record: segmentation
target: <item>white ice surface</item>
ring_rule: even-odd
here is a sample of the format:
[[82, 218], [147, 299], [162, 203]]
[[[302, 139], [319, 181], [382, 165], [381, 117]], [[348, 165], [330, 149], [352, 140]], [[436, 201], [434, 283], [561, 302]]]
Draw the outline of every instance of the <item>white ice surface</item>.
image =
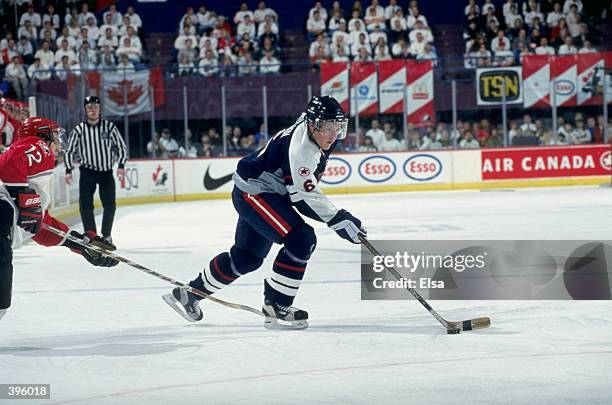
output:
[[[64, 248], [44, 248], [31, 244], [15, 250], [13, 306], [0, 323], [0, 383], [51, 383], [52, 400], [31, 403], [154, 404], [359, 403], [436, 404], [612, 404], [612, 306], [611, 302], [545, 301], [435, 301], [432, 305], [447, 318], [456, 320], [491, 315], [491, 329], [451, 336], [415, 301], [360, 301], [358, 248], [342, 240], [322, 225], [316, 225], [319, 245], [309, 265], [296, 304], [310, 312], [310, 328], [304, 331], [268, 331], [257, 316], [208, 302], [203, 305], [206, 319], [198, 324], [188, 324], [161, 301], [160, 296], [172, 289], [168, 284], [124, 265], [108, 270], [94, 268]], [[489, 192], [444, 192], [333, 196], [335, 202], [363, 219], [372, 239], [612, 239], [612, 189], [568, 188]], [[231, 247], [236, 215], [229, 201], [204, 201], [118, 208], [114, 236], [121, 255], [182, 281], [190, 281], [213, 255]], [[246, 276], [219, 294], [220, 298], [257, 307], [261, 306], [262, 280], [268, 274], [275, 247], [261, 270]]]

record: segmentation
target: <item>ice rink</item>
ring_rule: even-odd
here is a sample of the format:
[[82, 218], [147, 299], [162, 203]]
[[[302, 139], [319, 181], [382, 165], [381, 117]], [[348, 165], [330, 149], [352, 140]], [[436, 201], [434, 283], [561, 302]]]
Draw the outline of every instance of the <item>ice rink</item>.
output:
[[[272, 331], [264, 329], [262, 319], [250, 313], [229, 309], [211, 302], [204, 303], [205, 321], [191, 325], [170, 309], [160, 298], [172, 288], [159, 280], [122, 264], [110, 270], [95, 268], [65, 248], [44, 248], [30, 244], [15, 251], [13, 307], [0, 323], [0, 383], [51, 383], [51, 401], [31, 401], [48, 404], [301, 404], [306, 403], [345, 404], [612, 404], [612, 303], [567, 301], [435, 301], [432, 305], [448, 319], [458, 320], [487, 315], [492, 318], [492, 328], [449, 336], [416, 301], [360, 301], [360, 248], [342, 240], [321, 224], [317, 224], [318, 243], [295, 304], [310, 312], [310, 328], [304, 331]], [[372, 239], [612, 239], [612, 189], [592, 187], [483, 192], [479, 191], [435, 192], [332, 196], [332, 200], [362, 219]], [[119, 254], [184, 282], [194, 278], [213, 255], [231, 247], [236, 215], [229, 201], [217, 200], [118, 208], [114, 234]], [[260, 308], [262, 301], [262, 283], [277, 249], [275, 248], [262, 269], [243, 278], [219, 294], [220, 298]]]

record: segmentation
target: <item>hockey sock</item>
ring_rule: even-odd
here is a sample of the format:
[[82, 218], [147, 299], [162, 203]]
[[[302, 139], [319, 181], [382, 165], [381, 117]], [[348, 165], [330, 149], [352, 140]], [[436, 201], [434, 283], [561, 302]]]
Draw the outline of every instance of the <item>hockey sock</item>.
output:
[[203, 272], [195, 279], [189, 283], [189, 285], [208, 294], [212, 294], [220, 290], [234, 281], [241, 275], [234, 272], [233, 269], [235, 267], [228, 252], [223, 252], [212, 259], [208, 266], [205, 267]]
[[294, 255], [285, 248], [281, 248], [274, 262], [271, 277], [266, 278], [265, 283], [265, 289], [264, 294], [267, 299], [279, 304], [289, 306], [293, 304], [293, 301], [297, 293], [307, 265], [307, 260], [300, 259]]

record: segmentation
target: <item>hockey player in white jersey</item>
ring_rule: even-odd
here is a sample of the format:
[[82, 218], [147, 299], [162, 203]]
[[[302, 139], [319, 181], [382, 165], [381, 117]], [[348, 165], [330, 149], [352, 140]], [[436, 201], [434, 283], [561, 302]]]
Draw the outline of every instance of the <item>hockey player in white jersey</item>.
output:
[[[337, 141], [346, 137], [348, 119], [338, 102], [331, 96], [314, 97], [308, 103], [307, 110], [292, 126], [281, 131], [271, 138], [265, 147], [240, 160], [233, 178], [235, 184], [232, 194], [233, 204], [239, 215], [235, 236], [235, 242], [231, 249], [214, 257], [204, 269], [189, 285], [208, 294], [214, 294], [240, 277], [258, 269], [274, 243], [283, 245], [274, 262], [271, 275], [264, 281], [264, 304], [262, 310], [266, 316], [265, 327], [270, 328], [305, 329], [308, 325], [308, 313], [292, 305], [305, 272], [307, 263], [317, 243], [314, 229], [305, 222], [301, 215], [325, 223], [341, 237], [353, 243], [360, 243], [358, 234], [365, 234], [361, 221], [345, 210], [336, 208], [320, 189], [318, 183], [325, 169], [327, 160]], [[164, 300], [188, 321], [195, 322], [203, 319], [203, 314], [198, 303], [199, 297], [177, 286], [171, 293], [164, 296]]]

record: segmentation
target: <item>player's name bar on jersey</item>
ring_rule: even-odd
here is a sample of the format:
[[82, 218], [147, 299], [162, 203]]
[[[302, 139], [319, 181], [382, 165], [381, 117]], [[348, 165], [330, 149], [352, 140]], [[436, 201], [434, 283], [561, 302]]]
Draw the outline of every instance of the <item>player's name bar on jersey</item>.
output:
[[414, 299], [408, 289], [415, 289], [426, 299], [459, 300], [612, 300], [612, 241], [608, 240], [415, 240], [393, 241], [372, 241], [379, 251], [380, 255], [374, 255], [362, 245], [361, 254], [361, 296], [363, 300]]

